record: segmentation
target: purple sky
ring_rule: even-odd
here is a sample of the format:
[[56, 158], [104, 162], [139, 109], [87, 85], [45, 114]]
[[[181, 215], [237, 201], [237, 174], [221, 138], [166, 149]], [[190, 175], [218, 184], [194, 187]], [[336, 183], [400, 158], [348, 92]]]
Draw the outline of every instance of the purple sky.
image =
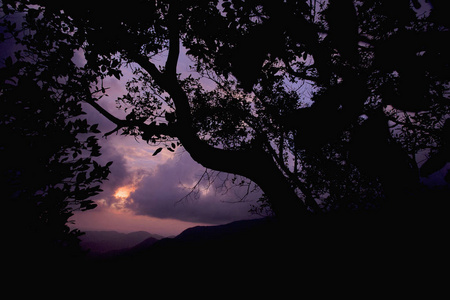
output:
[[[98, 123], [102, 132], [99, 136], [102, 154], [98, 162], [114, 161], [109, 178], [102, 186], [103, 192], [95, 198], [98, 205], [94, 210], [76, 213], [72, 219], [76, 222], [74, 227], [84, 230], [114, 230], [125, 232], [143, 230], [162, 235], [174, 235], [189, 227], [201, 224], [221, 224], [243, 219], [254, 218], [248, 211], [260, 196], [258, 192], [250, 194], [244, 202], [238, 200], [247, 191], [247, 187], [228, 190], [231, 186], [226, 174], [213, 173], [216, 179], [207, 190], [205, 181], [197, 196], [185, 197], [205, 172], [205, 168], [195, 162], [182, 147], [178, 147], [174, 153], [164, 150], [156, 156], [151, 156], [159, 146], [148, 145], [145, 141], [128, 136], [114, 134], [102, 139], [102, 134], [114, 129], [114, 125], [91, 107], [84, 105], [88, 120], [91, 124]], [[114, 78], [109, 78], [104, 81], [108, 96], [99, 100], [102, 106], [117, 117], [124, 117], [125, 113], [116, 108], [115, 99], [125, 93], [125, 83], [132, 75], [130, 69], [123, 69], [124, 76], [120, 81]], [[181, 56], [177, 71], [187, 74], [189, 70], [189, 61], [185, 56]]]
[[[260, 196], [260, 192], [254, 192], [247, 197], [245, 202], [239, 202], [240, 197], [247, 191], [246, 187], [227, 190], [231, 185], [226, 174], [213, 173], [216, 179], [209, 189], [203, 187], [196, 197], [184, 198], [206, 170], [194, 161], [182, 147], [178, 147], [174, 153], [164, 150], [156, 156], [152, 156], [153, 152], [161, 146], [149, 145], [144, 141], [128, 136], [113, 134], [104, 139], [100, 133], [99, 137], [103, 155], [98, 160], [102, 163], [113, 161], [109, 178], [102, 186], [103, 192], [95, 198], [98, 207], [90, 211], [76, 213], [72, 219], [75, 220], [75, 227], [84, 230], [112, 230], [127, 232], [142, 230], [166, 236], [175, 235], [187, 228], [197, 225], [222, 224], [238, 220], [258, 217], [247, 212]], [[108, 96], [101, 99], [100, 104], [111, 113], [123, 119], [127, 113], [116, 108], [115, 100], [126, 93], [125, 84], [132, 76], [131, 69], [124, 68], [121, 81], [113, 77], [104, 80], [104, 86], [109, 88], [107, 92]], [[103, 134], [110, 131], [116, 127], [93, 108], [84, 104], [90, 124], [98, 123]], [[185, 75], [194, 73], [189, 68], [190, 60], [182, 52], [177, 71]], [[442, 172], [423, 179], [426, 184], [442, 183], [444, 174]], [[155, 63], [165, 63], [165, 58], [162, 54]], [[210, 84], [205, 80], [204, 85]]]
[[[256, 192], [247, 197], [245, 202], [236, 203], [247, 189], [233, 189], [224, 194], [223, 181], [228, 174], [220, 174], [214, 184], [218, 189], [213, 186], [208, 190], [202, 189], [197, 198], [189, 197], [180, 201], [191, 189], [206, 170], [192, 160], [190, 156], [182, 147], [178, 147], [174, 153], [164, 150], [156, 156], [151, 156], [159, 146], [148, 145], [145, 141], [132, 137], [113, 134], [106, 139], [102, 137], [104, 133], [111, 131], [116, 126], [87, 104], [82, 104], [90, 124], [98, 123], [102, 133], [97, 136], [102, 147], [102, 155], [96, 159], [103, 164], [109, 161], [113, 161], [109, 178], [102, 186], [103, 192], [94, 199], [98, 205], [95, 209], [84, 212], [76, 212], [71, 219], [76, 222], [72, 227], [84, 230], [115, 230], [121, 232], [129, 232], [143, 230], [165, 236], [175, 235], [187, 228], [201, 224], [219, 224], [256, 217], [248, 212], [251, 206], [259, 198], [260, 193]], [[108, 96], [101, 99], [99, 103], [116, 117], [124, 118], [126, 113], [116, 108], [115, 100], [126, 93], [125, 83], [133, 76], [131, 68], [122, 68], [123, 76], [120, 81], [113, 77], [103, 80]], [[13, 56], [18, 47], [11, 40], [1, 44], [0, 61], [9, 56]], [[191, 63], [185, 54], [185, 49], [181, 49], [181, 53], [178, 65], [178, 72], [185, 74], [194, 74], [189, 67]], [[79, 52], [74, 55], [73, 61], [81, 65], [85, 63], [83, 55]], [[154, 58], [154, 63], [164, 64], [166, 59], [162, 54]]]
[[[227, 174], [219, 174], [213, 185], [208, 189], [202, 189], [197, 198], [191, 197], [179, 201], [189, 193], [189, 188], [195, 185], [205, 169], [192, 160], [190, 156], [181, 146], [174, 153], [164, 150], [156, 156], [151, 155], [160, 146], [152, 146], [134, 137], [112, 134], [106, 140], [100, 133], [99, 137], [103, 155], [97, 159], [104, 164], [109, 161], [114, 161], [109, 178], [102, 186], [103, 192], [95, 198], [98, 208], [85, 212], [77, 212], [72, 219], [75, 223], [74, 227], [84, 230], [116, 230], [122, 232], [142, 230], [166, 236], [175, 235], [187, 228], [200, 224], [220, 224], [254, 217], [247, 212], [260, 196], [258, 191], [248, 197], [246, 202], [237, 202], [247, 188], [232, 189], [225, 193], [224, 182], [227, 178]], [[101, 99], [100, 104], [117, 117], [125, 118], [126, 113], [117, 109], [115, 100], [126, 93], [125, 84], [132, 75], [131, 69], [123, 68], [123, 79], [108, 78], [104, 82], [104, 86], [109, 88], [107, 92], [109, 96]], [[98, 123], [103, 134], [116, 127], [88, 104], [84, 105], [90, 124]], [[189, 67], [190, 61], [182, 51], [178, 65], [178, 72], [185, 74], [193, 74]], [[0, 60], [12, 54], [14, 50], [13, 45], [4, 45], [0, 55]], [[426, 180], [431, 184], [442, 180], [444, 174], [434, 175]], [[162, 55], [154, 58], [154, 63], [164, 64], [166, 58]], [[82, 63], [83, 57], [78, 52], [74, 59]]]

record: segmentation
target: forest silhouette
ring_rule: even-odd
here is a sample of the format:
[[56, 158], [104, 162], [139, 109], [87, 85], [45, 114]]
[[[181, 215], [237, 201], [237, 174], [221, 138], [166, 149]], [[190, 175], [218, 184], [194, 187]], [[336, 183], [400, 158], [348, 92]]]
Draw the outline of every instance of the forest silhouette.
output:
[[[101, 192], [101, 183], [108, 178], [111, 162], [101, 166], [94, 158], [101, 155], [97, 136], [99, 127], [84, 120], [81, 103], [89, 104], [113, 124], [115, 129], [102, 134], [121, 133], [160, 147], [153, 155], [183, 147], [193, 159], [207, 169], [243, 176], [257, 185], [263, 194], [255, 211], [270, 211], [276, 223], [268, 232], [288, 238], [273, 243], [278, 250], [289, 248], [304, 251], [284, 242], [301, 240], [313, 247], [306, 252], [316, 257], [348, 252], [363, 243], [362, 252], [371, 251], [370, 259], [380, 254], [382, 244], [401, 246], [404, 251], [416, 241], [438, 249], [448, 206], [450, 178], [448, 164], [450, 160], [449, 43], [448, 1], [438, 0], [421, 1], [343, 0], [315, 1], [233, 0], [187, 1], [130, 1], [113, 5], [108, 1], [18, 1], [3, 0], [1, 9], [1, 49], [10, 48], [11, 55], [3, 58], [0, 74], [1, 132], [3, 138], [0, 143], [1, 173], [8, 213], [14, 221], [11, 251], [35, 258], [82, 257], [79, 242], [80, 231], [70, 229], [68, 222], [74, 211], [95, 209], [93, 197]], [[104, 78], [126, 79], [126, 93], [115, 101], [130, 108], [122, 120], [111, 114], [97, 102], [107, 93]], [[228, 244], [209, 242], [205, 249], [217, 250], [241, 243], [254, 250], [267, 247], [264, 236], [258, 229], [252, 244], [237, 234]], [[192, 75], [177, 73], [181, 48], [192, 61]], [[446, 174], [440, 186], [424, 185], [422, 179], [443, 170]], [[133, 78], [124, 78], [121, 70], [132, 65]], [[75, 62], [74, 53], [83, 53], [85, 62]], [[213, 88], [203, 86], [201, 80], [212, 82]], [[345, 245], [345, 251], [334, 248], [337, 244]]]

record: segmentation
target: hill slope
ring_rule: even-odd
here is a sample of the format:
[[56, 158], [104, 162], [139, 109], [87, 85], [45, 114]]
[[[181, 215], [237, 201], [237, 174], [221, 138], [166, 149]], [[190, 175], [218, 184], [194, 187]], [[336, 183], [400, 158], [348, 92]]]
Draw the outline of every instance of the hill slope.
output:
[[155, 241], [162, 238], [161, 236], [152, 234], [148, 232], [142, 231], [127, 233], [121, 233], [114, 231], [87, 231], [85, 235], [81, 236], [81, 245], [83, 249], [87, 250], [89, 249], [91, 254], [97, 255], [112, 251], [114, 251], [131, 248], [150, 238], [154, 239]]

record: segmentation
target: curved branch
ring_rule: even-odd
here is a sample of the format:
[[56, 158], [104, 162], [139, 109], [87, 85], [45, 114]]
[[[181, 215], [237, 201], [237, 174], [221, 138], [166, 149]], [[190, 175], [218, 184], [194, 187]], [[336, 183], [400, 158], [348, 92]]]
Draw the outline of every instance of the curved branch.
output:
[[298, 187], [305, 197], [305, 204], [315, 213], [319, 213], [323, 211], [316, 201], [312, 193], [310, 188], [309, 188], [296, 176], [289, 169], [285, 164], [281, 157], [275, 151], [270, 145], [267, 145], [268, 150], [279, 167], [286, 175], [292, 183]]
[[[177, 119], [176, 123], [169, 124], [165, 130], [169, 130], [168, 134], [178, 138], [183, 146], [193, 159], [206, 168], [243, 176], [248, 178], [260, 186], [268, 197], [273, 200], [272, 206], [276, 214], [285, 220], [295, 219], [299, 214], [307, 214], [306, 207], [291, 188], [289, 182], [273, 160], [270, 154], [266, 153], [261, 145], [257, 143], [246, 149], [232, 150], [226, 150], [209, 145], [206, 141], [200, 139], [193, 123], [189, 99], [173, 72], [176, 66], [179, 49], [179, 39], [174, 33], [171, 37], [167, 65], [172, 71], [160, 72], [147, 56], [141, 54], [137, 51], [129, 52], [128, 58], [139, 64], [154, 80], [158, 86], [169, 94], [174, 103]], [[159, 126], [148, 131], [152, 133], [163, 128]], [[261, 171], [261, 166], [266, 167]]]
[[[283, 59], [284, 64], [286, 68], [287, 73], [291, 75], [299, 78], [305, 80], [309, 80], [315, 82], [319, 82], [320, 80], [318, 77], [307, 75], [307, 69], [301, 72], [294, 70], [287, 60], [285, 59]], [[314, 65], [312, 66], [310, 66], [310, 68], [314, 67]]]
[[86, 96], [84, 101], [89, 104], [94, 108], [101, 114], [110, 121], [116, 125], [116, 128], [104, 134], [105, 138], [106, 137], [118, 131], [122, 128], [138, 127], [141, 132], [142, 130], [142, 138], [148, 142], [151, 138], [156, 137], [160, 137], [161, 135], [173, 137], [177, 137], [176, 130], [177, 126], [176, 123], [172, 123], [164, 124], [166, 123], [157, 124], [154, 122], [150, 124], [145, 124], [144, 121], [138, 119], [132, 120], [126, 120], [120, 119], [114, 116], [97, 103], [93, 97], [88, 87], [86, 87]]
[[119, 126], [123, 127], [125, 126], [124, 124], [125, 120], [121, 120], [114, 116], [97, 103], [95, 99], [92, 96], [92, 94], [88, 86], [86, 86], [85, 91], [85, 97], [84, 101], [89, 104], [105, 117], [110, 121]]
[[165, 71], [166, 75], [176, 77], [176, 70], [180, 49], [179, 41], [180, 35], [179, 37], [178, 14], [178, 10], [176, 2], [172, 2], [169, 9], [168, 16], [169, 26], [168, 24], [169, 30], [169, 52], [167, 60], [165, 66]]

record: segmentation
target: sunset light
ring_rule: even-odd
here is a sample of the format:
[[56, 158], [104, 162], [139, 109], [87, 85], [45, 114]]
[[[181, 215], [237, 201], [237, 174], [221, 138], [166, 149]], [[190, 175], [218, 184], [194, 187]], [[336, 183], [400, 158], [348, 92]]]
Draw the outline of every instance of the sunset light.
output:
[[[380, 286], [372, 274], [381, 274], [379, 282], [392, 282], [390, 273], [399, 278], [409, 275], [423, 286], [422, 274], [436, 274], [448, 257], [445, 252], [450, 192], [450, 42], [450, 0], [287, 0], [128, 1], [115, 5], [105, 0], [89, 1], [0, 0], [0, 176], [4, 214], [9, 216], [3, 240], [12, 274], [27, 274], [33, 284], [41, 276], [43, 292], [50, 282], [84, 280], [70, 290], [81, 290], [88, 284], [107, 291], [123, 286], [133, 293], [143, 280], [159, 288], [159, 279], [173, 289], [182, 284], [196, 292], [205, 290], [209, 281], [231, 283], [217, 290], [216, 295], [237, 282], [261, 290], [289, 277], [286, 266], [298, 271], [296, 280], [308, 274], [334, 279], [341, 269], [362, 279], [340, 276], [354, 286]], [[113, 289], [97, 284], [103, 279], [115, 283]], [[38, 275], [49, 268], [56, 280]], [[190, 274], [204, 274], [206, 280]], [[30, 286], [24, 278], [21, 286]]]
[[118, 199], [125, 199], [129, 197], [131, 192], [135, 192], [134, 191], [136, 188], [133, 186], [125, 186], [117, 189], [114, 195], [115, 198]]
[[127, 210], [127, 205], [133, 203], [133, 199], [129, 198], [131, 193], [135, 191], [137, 186], [133, 185], [128, 185], [126, 186], [120, 187], [118, 188], [113, 196], [117, 201], [111, 204], [111, 207], [115, 209], [118, 212], [122, 212]]

